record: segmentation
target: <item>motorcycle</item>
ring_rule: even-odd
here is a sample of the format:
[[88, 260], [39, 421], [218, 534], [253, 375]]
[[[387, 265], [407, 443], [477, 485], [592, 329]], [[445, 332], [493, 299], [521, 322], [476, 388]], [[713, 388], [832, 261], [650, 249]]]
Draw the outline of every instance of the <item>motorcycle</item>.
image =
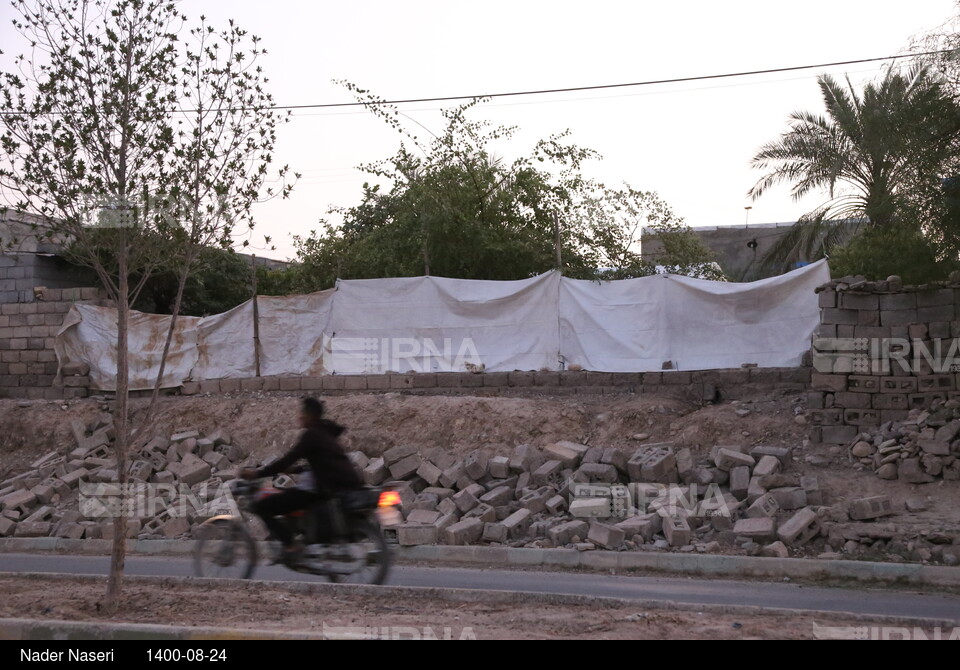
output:
[[[317, 503], [310, 508], [294, 512], [283, 517], [304, 549], [296, 561], [287, 566], [297, 571], [326, 577], [331, 582], [347, 582], [379, 585], [385, 583], [391, 563], [391, 555], [382, 527], [396, 525], [400, 520], [400, 494], [388, 488], [367, 488], [356, 491], [345, 492], [338, 498]], [[194, 554], [194, 570], [198, 577], [217, 577], [252, 578], [258, 562], [257, 544], [249, 530], [244, 514], [255, 500], [278, 493], [278, 489], [240, 480], [233, 483], [231, 489], [241, 513], [237, 515], [221, 515], [210, 518], [199, 527]], [[330, 522], [333, 542], [319, 543], [320, 520], [324, 517]]]

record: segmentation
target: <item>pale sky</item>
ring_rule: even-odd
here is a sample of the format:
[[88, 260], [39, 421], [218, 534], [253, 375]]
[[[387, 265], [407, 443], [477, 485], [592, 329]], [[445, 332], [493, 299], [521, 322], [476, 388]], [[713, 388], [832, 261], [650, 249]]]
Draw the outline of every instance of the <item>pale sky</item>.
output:
[[[262, 62], [272, 78], [270, 89], [279, 105], [354, 102], [350, 93], [330, 80], [344, 78], [387, 99], [469, 95], [612, 84], [789, 67], [902, 54], [912, 36], [940, 25], [957, 12], [955, 0], [810, 0], [800, 3], [749, 0], [662, 2], [637, 1], [487, 0], [483, 2], [355, 0], [348, 2], [182, 0], [179, 7], [192, 19], [204, 13], [215, 26], [230, 18], [260, 37], [269, 53]], [[691, 226], [744, 224], [749, 204], [749, 223], [790, 222], [819, 203], [818, 197], [795, 204], [784, 187], [751, 203], [745, 194], [760, 175], [748, 166], [754, 151], [786, 130], [786, 118], [794, 109], [823, 110], [816, 79], [818, 73], [849, 74], [856, 84], [881, 75], [881, 63], [724, 80], [498, 99], [475, 108], [473, 118], [519, 126], [521, 132], [499, 152], [507, 159], [528, 153], [539, 138], [570, 128], [573, 143], [599, 151], [605, 159], [586, 165], [585, 174], [614, 186], [626, 181], [636, 189], [656, 191]], [[302, 110], [280, 132], [276, 161], [304, 174], [289, 200], [259, 204], [253, 247], [263, 247], [263, 234], [271, 235], [278, 250], [262, 254], [282, 259], [293, 254], [292, 234], [307, 234], [332, 205], [358, 204], [363, 181], [371, 179], [355, 167], [394, 154], [400, 137], [366, 110]], [[437, 104], [402, 104], [401, 111], [436, 133], [443, 127]], [[5, 52], [19, 52], [8, 22], [14, 11], [6, 4], [0, 8], [0, 44]]]

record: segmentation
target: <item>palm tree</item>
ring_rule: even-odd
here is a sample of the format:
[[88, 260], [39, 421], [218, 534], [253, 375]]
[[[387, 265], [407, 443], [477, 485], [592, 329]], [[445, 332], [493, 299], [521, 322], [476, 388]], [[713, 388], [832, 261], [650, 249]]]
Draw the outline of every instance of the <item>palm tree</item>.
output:
[[907, 212], [916, 211], [917, 199], [933, 193], [929, 185], [938, 183], [947, 162], [956, 156], [956, 144], [960, 136], [960, 108], [943, 89], [941, 81], [924, 66], [914, 66], [901, 73], [890, 68], [880, 82], [867, 84], [859, 95], [847, 77], [844, 84], [825, 74], [818, 78], [826, 109], [826, 116], [803, 111], [790, 115], [791, 128], [775, 141], [762, 146], [750, 162], [754, 168], [768, 171], [750, 190], [748, 196], [755, 200], [779, 183], [792, 183], [791, 195], [795, 200], [815, 191], [826, 191], [830, 198], [817, 209], [803, 216], [794, 228], [764, 257], [764, 264], [783, 270], [804, 257], [808, 260], [820, 258], [867, 227], [881, 228], [896, 225], [910, 225], [922, 228], [921, 222]]

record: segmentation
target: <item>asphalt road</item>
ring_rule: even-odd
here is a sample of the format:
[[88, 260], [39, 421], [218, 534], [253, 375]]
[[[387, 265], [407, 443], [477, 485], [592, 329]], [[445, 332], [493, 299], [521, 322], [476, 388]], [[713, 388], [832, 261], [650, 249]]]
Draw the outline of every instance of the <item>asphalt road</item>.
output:
[[[490, 570], [441, 567], [416, 567], [401, 565], [393, 567], [387, 584], [394, 586], [449, 588], [611, 597], [641, 601], [669, 602], [699, 605], [753, 606], [785, 609], [960, 621], [960, 596], [887, 590], [811, 587], [787, 583], [747, 582], [693, 578], [626, 576], [565, 572]], [[107, 575], [109, 564], [108, 557], [25, 554], [0, 554], [0, 572], [44, 572], [83, 575]], [[189, 558], [128, 556], [126, 562], [126, 574], [140, 576], [193, 576], [193, 567]], [[255, 575], [257, 579], [283, 581], [325, 581], [319, 577], [292, 572], [283, 567], [260, 565]]]

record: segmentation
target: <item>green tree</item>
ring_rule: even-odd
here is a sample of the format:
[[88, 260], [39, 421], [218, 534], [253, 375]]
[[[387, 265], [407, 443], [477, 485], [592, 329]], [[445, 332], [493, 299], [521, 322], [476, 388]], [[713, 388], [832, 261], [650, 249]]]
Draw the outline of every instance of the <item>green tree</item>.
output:
[[402, 135], [401, 147], [391, 158], [361, 167], [384, 184], [365, 183], [360, 204], [330, 210], [343, 219], [337, 227], [323, 220], [321, 232], [295, 238], [298, 265], [282, 272], [263, 273], [262, 284], [265, 291], [309, 291], [331, 287], [337, 279], [431, 275], [461, 278], [510, 280], [529, 277], [558, 267], [570, 277], [635, 276], [655, 272], [655, 266], [639, 262], [639, 231], [646, 226], [680, 221], [656, 195], [629, 188], [611, 190], [583, 176], [583, 163], [600, 155], [567, 142], [569, 131], [539, 141], [530, 153], [509, 163], [494, 154], [495, 142], [512, 139], [516, 128], [469, 120], [467, 113], [480, 103], [479, 99], [442, 111], [446, 122], [442, 132], [423, 142], [401, 122], [399, 110], [351, 84], [346, 84], [368, 108]]
[[764, 262], [787, 270], [796, 260], [813, 260], [843, 245], [862, 229], [904, 226], [927, 233], [933, 222], [924, 216], [938, 196], [943, 169], [955, 156], [955, 143], [960, 135], [960, 109], [944, 90], [942, 82], [925, 67], [917, 65], [901, 73], [891, 68], [879, 82], [867, 84], [859, 94], [848, 78], [844, 85], [827, 75], [818, 77], [827, 115], [802, 111], [791, 114], [790, 129], [777, 140], [762, 146], [751, 161], [754, 168], [767, 171], [748, 193], [755, 200], [776, 184], [792, 183], [791, 195], [798, 199], [811, 192], [826, 191], [830, 199], [805, 217], [768, 254]]

